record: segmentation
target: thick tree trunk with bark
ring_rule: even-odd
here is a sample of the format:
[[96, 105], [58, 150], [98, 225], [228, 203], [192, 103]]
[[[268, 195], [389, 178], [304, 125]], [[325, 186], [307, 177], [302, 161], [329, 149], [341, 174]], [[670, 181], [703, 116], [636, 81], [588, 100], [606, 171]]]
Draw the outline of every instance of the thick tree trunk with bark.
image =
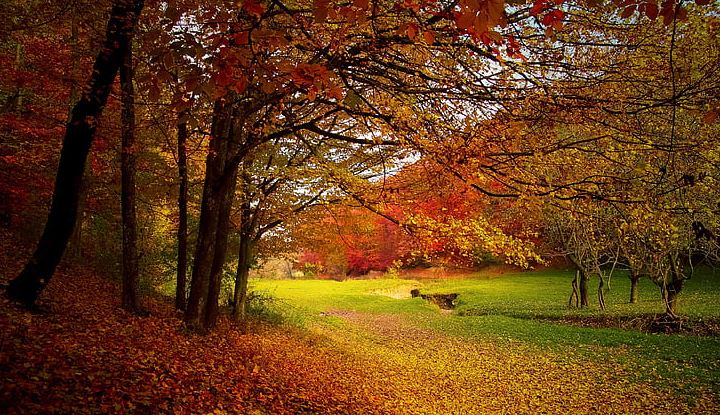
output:
[[579, 293], [580, 307], [585, 308], [589, 306], [589, 289], [588, 291], [589, 276], [587, 271], [583, 264], [575, 255], [569, 254], [568, 259], [575, 265], [576, 271], [576, 277], [575, 281], [579, 282], [579, 287], [573, 286], [573, 289], [579, 288]]
[[195, 253], [192, 271], [191, 285], [184, 318], [186, 325], [193, 331], [203, 331], [202, 315], [207, 297], [210, 271], [212, 264], [212, 258], [210, 254], [213, 250], [216, 237], [218, 215], [214, 213], [218, 210], [217, 206], [219, 202], [211, 190], [211, 186], [206, 178], [203, 194]]
[[113, 5], [107, 27], [106, 36], [103, 46], [96, 59], [89, 85], [82, 97], [74, 107], [64, 136], [49, 215], [42, 236], [32, 256], [18, 276], [10, 282], [7, 291], [10, 297], [29, 307], [33, 306], [38, 296], [49, 282], [64, 252], [75, 225], [81, 184], [86, 161], [95, 133], [98, 121], [106, 102], [114, 80], [123, 61], [140, 13], [144, 4], [143, 0], [116, 0]]
[[641, 275], [640, 273], [633, 270], [631, 270], [629, 277], [631, 282], [630, 291], [630, 304], [634, 304], [638, 302], [638, 288], [639, 282]]
[[[197, 240], [193, 266], [190, 294], [185, 315], [185, 322], [189, 329], [198, 332], [205, 332], [214, 325], [217, 314], [217, 304], [220, 287], [221, 268], [220, 263], [224, 262], [230, 211], [227, 203], [232, 203], [237, 165], [228, 167], [228, 157], [236, 147], [233, 127], [233, 116], [232, 105], [216, 102], [213, 118], [213, 136], [206, 163], [206, 171]], [[224, 258], [219, 258], [221, 252]]]
[[[79, 33], [78, 16], [78, 5], [74, 3], [71, 6], [71, 22], [69, 43], [71, 60], [71, 68], [70, 72], [71, 86], [69, 95], [68, 110], [68, 120], [72, 115], [73, 108], [79, 98], [80, 82], [79, 66], [81, 59], [78, 42]], [[82, 251], [82, 233], [84, 214], [84, 207], [88, 185], [88, 180], [87, 176], [83, 174], [78, 204], [76, 224], [69, 243], [70, 253], [74, 259], [81, 259], [83, 254]]]
[[667, 314], [673, 317], [677, 317], [677, 299], [681, 289], [674, 286], [676, 284], [670, 284], [666, 289], [666, 299], [665, 297], [666, 304], [666, 314]]
[[246, 314], [247, 302], [249, 271], [250, 268], [249, 263], [252, 257], [250, 244], [241, 242], [242, 244], [240, 249], [239, 262], [237, 267], [234, 294], [234, 302], [233, 316], [235, 320], [243, 320]]
[[179, 218], [178, 233], [177, 232], [178, 244], [177, 283], [176, 288], [175, 305], [177, 310], [185, 310], [187, 302], [186, 296], [187, 284], [187, 256], [188, 222], [187, 202], [188, 192], [187, 153], [187, 130], [186, 113], [181, 113], [179, 117], [177, 128], [178, 128], [177, 144], [178, 156], [178, 170], [180, 183], [178, 201]]
[[219, 104], [216, 104], [214, 132], [206, 162], [206, 169], [197, 238], [192, 273], [191, 286], [185, 314], [185, 323], [193, 331], [204, 331], [204, 312], [208, 294], [214, 249], [217, 238], [217, 234], [220, 206], [223, 199], [220, 194], [220, 189], [216, 186], [219, 177], [222, 173], [222, 167], [227, 156], [227, 132], [224, 125], [227, 120], [220, 120]]
[[121, 200], [123, 247], [122, 270], [122, 284], [121, 305], [123, 309], [135, 313], [139, 313], [141, 309], [139, 299], [139, 266], [137, 244], [136, 186], [136, 149], [134, 93], [133, 80], [132, 44], [128, 48], [124, 63], [120, 69], [122, 111], [121, 142]]
[[205, 306], [204, 317], [204, 327], [206, 330], [211, 329], [215, 326], [217, 320], [219, 309], [219, 297], [221, 290], [224, 264], [226, 260], [229, 231], [231, 210], [234, 198], [237, 171], [233, 169], [230, 180], [223, 180], [220, 186], [220, 192], [223, 198], [221, 202], [218, 214], [219, 215], [213, 256], [213, 261], [209, 278], [208, 299]]

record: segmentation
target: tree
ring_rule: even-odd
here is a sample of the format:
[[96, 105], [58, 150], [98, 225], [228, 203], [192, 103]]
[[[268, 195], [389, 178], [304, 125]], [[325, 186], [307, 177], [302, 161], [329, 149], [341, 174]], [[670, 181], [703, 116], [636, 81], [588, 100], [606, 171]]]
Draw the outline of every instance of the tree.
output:
[[233, 299], [233, 315], [236, 320], [244, 319], [248, 290], [249, 269], [261, 256], [281, 254], [288, 249], [287, 238], [276, 231], [280, 228], [290, 226], [297, 221], [297, 216], [309, 208], [328, 201], [323, 194], [328, 190], [325, 184], [318, 180], [319, 174], [313, 167], [312, 157], [321, 150], [322, 139], [319, 144], [311, 144], [307, 136], [300, 147], [294, 140], [278, 138], [259, 147], [245, 157], [240, 165], [237, 199], [238, 247], [237, 266]]
[[97, 56], [88, 88], [74, 108], [67, 125], [53, 193], [52, 203], [45, 228], [35, 251], [20, 274], [10, 282], [7, 291], [10, 297], [29, 307], [33, 305], [41, 291], [49, 282], [63, 254], [76, 222], [78, 199], [86, 159], [97, 127], [97, 123], [110, 91], [111, 86], [126, 55], [131, 37], [144, 4], [143, 0], [117, 0], [113, 6], [107, 26], [106, 37], [103, 47]]
[[218, 300], [220, 289], [222, 267], [224, 263], [227, 244], [229, 217], [236, 177], [237, 168], [227, 168], [228, 160], [240, 144], [238, 141], [242, 136], [236, 123], [235, 113], [237, 106], [232, 102], [217, 101], [214, 108], [211, 147], [208, 153], [198, 236], [194, 258], [191, 286], [185, 317], [186, 324], [193, 330], [204, 331], [214, 326], [217, 316]]
[[122, 94], [121, 169], [122, 182], [121, 191], [123, 247], [123, 272], [121, 301], [122, 307], [128, 311], [136, 313], [140, 312], [139, 293], [139, 271], [137, 241], [136, 188], [136, 169], [135, 110], [134, 75], [132, 45], [132, 37], [129, 42], [123, 64], [120, 68], [120, 79]]
[[177, 274], [177, 281], [175, 303], [176, 309], [185, 311], [186, 306], [187, 276], [188, 214], [188, 208], [187, 204], [188, 192], [187, 149], [187, 112], [184, 112], [179, 115], [177, 126], [177, 152], [178, 176], [180, 181], [178, 199], [178, 212], [179, 222], [177, 231], [178, 247]]

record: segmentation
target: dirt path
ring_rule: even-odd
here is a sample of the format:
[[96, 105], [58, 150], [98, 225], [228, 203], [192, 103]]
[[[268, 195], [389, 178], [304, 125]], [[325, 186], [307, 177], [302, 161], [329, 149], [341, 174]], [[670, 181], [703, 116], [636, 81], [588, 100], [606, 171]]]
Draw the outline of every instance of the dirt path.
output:
[[377, 377], [385, 380], [377, 386], [396, 391], [401, 398], [401, 413], [434, 414], [570, 413], [583, 414], [702, 413], [717, 413], [718, 404], [710, 395], [691, 402], [684, 396], [646, 384], [633, 383], [625, 367], [596, 361], [576, 361], [548, 351], [530, 350], [526, 347], [500, 347], [491, 343], [457, 338], [419, 327], [398, 315], [373, 314], [333, 310], [327, 313], [349, 322], [356, 331], [354, 337], [332, 329], [320, 329], [344, 350], [356, 353], [374, 362], [378, 369]]

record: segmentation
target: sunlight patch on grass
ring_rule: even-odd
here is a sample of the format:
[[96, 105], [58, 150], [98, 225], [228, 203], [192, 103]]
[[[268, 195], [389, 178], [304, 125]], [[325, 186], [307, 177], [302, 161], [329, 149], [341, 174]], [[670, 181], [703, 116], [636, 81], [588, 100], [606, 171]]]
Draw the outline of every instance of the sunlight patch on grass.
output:
[[[435, 332], [439, 335], [536, 353], [551, 353], [559, 359], [574, 362], [597, 360], [621, 364], [629, 369], [635, 382], [666, 382], [679, 390], [709, 387], [720, 392], [720, 338], [650, 334], [634, 330], [611, 328], [580, 327], [559, 322], [564, 318], [580, 319], [601, 316], [629, 317], [663, 313], [664, 309], [657, 287], [648, 280], [641, 281], [639, 303], [629, 304], [629, 278], [618, 272], [610, 281], [610, 289], [606, 294], [607, 311], [601, 311], [596, 307], [596, 286], [591, 285], [591, 307], [582, 310], [569, 308], [567, 303], [570, 291], [571, 273], [553, 271], [520, 273], [491, 278], [470, 274], [467, 279], [427, 280], [418, 281], [394, 279], [382, 280], [356, 280], [340, 282], [323, 280], [281, 281], [252, 281], [255, 287], [266, 290], [305, 312], [316, 329], [342, 337], [351, 334], [353, 341], [373, 342], [372, 336], [358, 332], [342, 315], [342, 311], [375, 315], [395, 315], [414, 327]], [[681, 313], [689, 317], [717, 318], [720, 314], [720, 277], [707, 270], [688, 281], [681, 296]], [[410, 291], [417, 287], [424, 293], [460, 293], [457, 309], [450, 315], [441, 313], [438, 307], [418, 298], [410, 299]]]

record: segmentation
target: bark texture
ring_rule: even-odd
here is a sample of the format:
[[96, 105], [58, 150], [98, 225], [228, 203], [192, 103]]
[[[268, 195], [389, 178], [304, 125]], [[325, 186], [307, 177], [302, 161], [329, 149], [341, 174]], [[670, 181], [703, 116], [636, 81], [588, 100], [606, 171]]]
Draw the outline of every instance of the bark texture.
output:
[[233, 104], [219, 101], [215, 106], [213, 117], [212, 138], [206, 162], [206, 175], [204, 183], [197, 240], [192, 271], [191, 288], [184, 320], [190, 331], [205, 332], [214, 326], [217, 315], [218, 299], [227, 243], [230, 208], [233, 198], [237, 169], [237, 165], [229, 162], [230, 155], [236, 155], [239, 132], [233, 128], [235, 115]]
[[223, 270], [227, 254], [227, 250], [230, 222], [230, 215], [235, 192], [236, 178], [236, 169], [230, 172], [231, 179], [223, 182], [220, 187], [220, 202], [218, 214], [218, 224], [215, 239], [212, 265], [209, 277], [208, 300], [205, 305], [204, 316], [204, 329], [207, 330], [211, 329], [215, 326], [219, 312], [219, 300], [222, 284]]

